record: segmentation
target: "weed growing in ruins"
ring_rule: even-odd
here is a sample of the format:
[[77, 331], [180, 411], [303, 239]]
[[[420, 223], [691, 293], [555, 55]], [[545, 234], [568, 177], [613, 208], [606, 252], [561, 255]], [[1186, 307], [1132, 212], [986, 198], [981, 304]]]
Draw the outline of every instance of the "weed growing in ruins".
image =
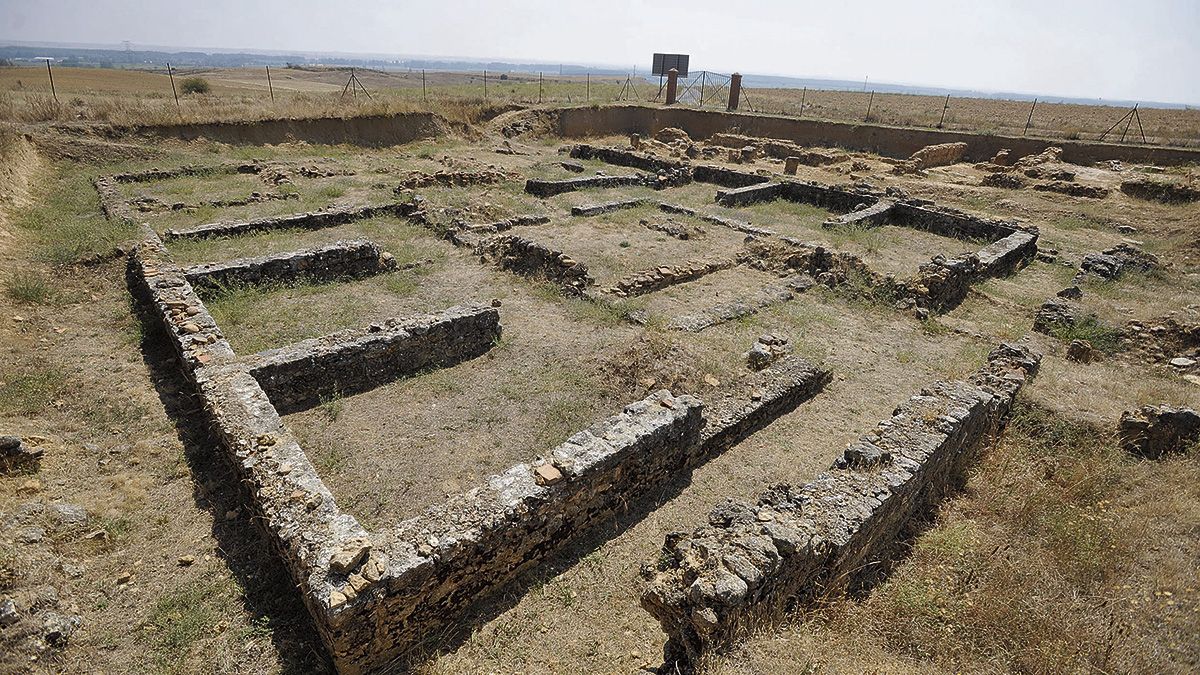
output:
[[1051, 329], [1052, 334], [1065, 342], [1070, 342], [1076, 340], [1084, 340], [1088, 342], [1095, 348], [1109, 354], [1115, 353], [1121, 350], [1122, 333], [1120, 329], [1104, 324], [1096, 316], [1088, 316], [1074, 324], [1056, 324]]
[[191, 583], [160, 596], [154, 604], [147, 623], [155, 629], [149, 633], [154, 649], [150, 656], [159, 669], [173, 670], [181, 666], [187, 659], [196, 645], [211, 635], [221, 619], [219, 606], [228, 600], [235, 590], [230, 582], [219, 579], [207, 579]]
[[38, 272], [26, 270], [18, 270], [5, 281], [4, 292], [11, 299], [22, 304], [44, 304], [50, 301], [54, 295], [53, 290], [45, 277]]
[[55, 367], [43, 365], [20, 370], [0, 373], [0, 413], [24, 416], [36, 416], [44, 414], [66, 385], [66, 374]]

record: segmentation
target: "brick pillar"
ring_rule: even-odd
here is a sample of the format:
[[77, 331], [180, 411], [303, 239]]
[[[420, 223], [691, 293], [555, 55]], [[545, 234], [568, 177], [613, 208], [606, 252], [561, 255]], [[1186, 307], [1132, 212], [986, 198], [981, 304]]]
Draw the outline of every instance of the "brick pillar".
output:
[[666, 105], [676, 104], [678, 80], [678, 71], [675, 67], [668, 71], [668, 78], [666, 90]]
[[739, 105], [742, 76], [738, 72], [731, 75], [729, 86], [729, 98], [727, 110], [732, 111], [737, 110]]

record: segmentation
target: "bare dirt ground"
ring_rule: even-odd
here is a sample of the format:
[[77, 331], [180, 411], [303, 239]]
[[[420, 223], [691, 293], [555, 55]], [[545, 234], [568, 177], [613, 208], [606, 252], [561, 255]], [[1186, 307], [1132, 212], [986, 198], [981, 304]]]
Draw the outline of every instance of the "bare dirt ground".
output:
[[[322, 404], [287, 418], [343, 508], [371, 526], [384, 527], [537, 453], [661, 386], [710, 398], [745, 375], [742, 353], [764, 332], [787, 335], [799, 354], [831, 369], [835, 378], [818, 396], [652, 497], [487, 599], [416, 668], [427, 673], [634, 673], [660, 664], [663, 632], [639, 605], [641, 564], [655, 560], [666, 533], [696, 527], [725, 496], [749, 499], [770, 484], [806, 482], [922, 385], [971, 372], [996, 342], [1028, 336], [1047, 356], [1006, 435], [973, 476], [966, 494], [946, 504], [893, 575], [869, 595], [789, 618], [704, 666], [708, 672], [1189, 672], [1200, 664], [1199, 482], [1195, 454], [1162, 462], [1136, 462], [1115, 447], [1111, 432], [1121, 412], [1146, 403], [1200, 406], [1200, 388], [1175, 370], [1120, 351], [1089, 365], [1068, 361], [1063, 340], [1029, 332], [1037, 306], [1069, 283], [1082, 256], [1131, 239], [1168, 263], [1159, 273], [1083, 283], [1086, 306], [1109, 323], [1158, 318], [1172, 311], [1195, 322], [1200, 294], [1200, 206], [1136, 201], [1115, 188], [1140, 169], [1076, 167], [1079, 182], [1114, 189], [1105, 200], [979, 186], [985, 173], [965, 163], [900, 177], [880, 157], [853, 152], [857, 166], [801, 167], [799, 178], [831, 183], [864, 181], [972, 212], [1022, 220], [1041, 229], [1041, 247], [1058, 249], [1059, 261], [1036, 261], [1009, 277], [984, 281], [955, 310], [920, 321], [886, 303], [821, 288], [696, 334], [672, 330], [666, 322], [779, 279], [768, 273], [736, 267], [611, 307], [565, 296], [552, 286], [497, 270], [413, 223], [385, 216], [322, 230], [293, 230], [168, 244], [179, 263], [205, 262], [313, 247], [343, 239], [368, 237], [412, 268], [357, 281], [225, 289], [204, 299], [238, 353], [247, 354], [340, 330], [465, 303], [498, 301], [505, 336], [484, 357]], [[906, 275], [931, 256], [976, 250], [980, 245], [892, 226], [848, 234], [819, 227], [829, 212], [782, 201], [730, 210], [713, 204], [714, 185], [588, 190], [542, 200], [523, 193], [523, 177], [568, 177], [556, 137], [519, 139], [517, 155], [494, 153], [501, 140], [486, 126], [468, 134], [380, 150], [292, 143], [269, 147], [157, 141], [153, 159], [130, 158], [138, 138], [88, 142], [86, 150], [43, 127], [2, 180], [23, 199], [0, 204], [4, 294], [0, 296], [0, 431], [30, 438], [46, 451], [39, 472], [0, 476], [0, 594], [13, 598], [23, 619], [0, 634], [5, 672], [329, 672], [330, 666], [283, 569], [268, 552], [204, 428], [160, 336], [146, 330], [129, 303], [122, 260], [110, 250], [136, 233], [103, 217], [89, 179], [118, 171], [255, 160], [354, 172], [269, 185], [256, 175], [216, 175], [123, 185], [124, 196], [187, 206], [136, 214], [159, 231], [205, 223], [388, 200], [409, 171], [496, 168], [514, 177], [492, 186], [418, 188], [434, 221], [484, 223], [531, 212], [550, 216], [549, 224], [517, 227], [514, 233], [561, 249], [588, 265], [602, 286], [630, 272], [733, 251], [743, 233], [645, 208], [586, 218], [569, 216], [570, 205], [646, 196], [741, 220], [861, 256], [877, 271]], [[80, 617], [79, 629], [59, 645], [42, 639], [49, 616]], [[257, 192], [291, 192], [297, 197], [225, 208], [201, 204]], [[680, 241], [640, 223], [669, 220], [704, 228], [704, 235]], [[782, 176], [782, 162], [760, 160], [736, 168]], [[587, 173], [629, 174], [625, 168], [584, 161]], [[628, 138], [591, 139], [625, 148]], [[75, 261], [102, 252], [99, 265]]]

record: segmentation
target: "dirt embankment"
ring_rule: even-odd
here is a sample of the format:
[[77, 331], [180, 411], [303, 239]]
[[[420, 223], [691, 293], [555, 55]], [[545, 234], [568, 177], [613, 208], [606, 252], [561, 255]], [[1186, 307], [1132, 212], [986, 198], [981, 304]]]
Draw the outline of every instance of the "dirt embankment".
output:
[[9, 224], [13, 209], [22, 207], [30, 203], [29, 191], [34, 176], [40, 165], [40, 160], [33, 144], [28, 136], [10, 129], [0, 127], [0, 253], [4, 252], [12, 235]]
[[186, 141], [201, 139], [239, 145], [263, 145], [302, 141], [314, 144], [348, 144], [366, 147], [387, 147], [445, 135], [454, 131], [454, 125], [442, 116], [432, 113], [413, 112], [383, 115], [338, 118], [334, 117], [294, 118], [231, 122], [193, 123], [123, 127], [112, 127], [108, 132], [113, 136], [139, 135], [172, 138]]
[[1008, 148], [1017, 156], [1039, 153], [1049, 144], [1062, 148], [1063, 161], [1080, 164], [1111, 160], [1168, 165], [1186, 164], [1198, 161], [1200, 153], [1191, 149], [1057, 139], [1053, 140], [922, 129], [792, 118], [761, 114], [750, 114], [629, 104], [625, 105], [573, 107], [557, 111], [557, 133], [565, 138], [637, 133], [649, 136], [666, 127], [680, 128], [696, 139], [708, 138], [717, 133], [732, 133], [787, 140], [802, 145], [834, 146], [904, 159], [926, 146], [949, 143], [968, 143], [964, 158], [968, 161], [986, 161], [1002, 149]]

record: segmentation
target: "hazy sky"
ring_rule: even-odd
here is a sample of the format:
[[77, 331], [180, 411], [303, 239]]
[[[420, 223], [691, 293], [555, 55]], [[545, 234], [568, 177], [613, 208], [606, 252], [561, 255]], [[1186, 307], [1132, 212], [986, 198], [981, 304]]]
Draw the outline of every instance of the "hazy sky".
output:
[[0, 40], [112, 43], [197, 47], [450, 56], [636, 66], [645, 73], [654, 51], [690, 53], [693, 70], [843, 78], [1058, 95], [1200, 103], [1200, 0], [913, 0], [822, 0], [815, 2], [776, 0], [648, 0], [505, 0], [485, 1], [233, 0], [0, 0]]

